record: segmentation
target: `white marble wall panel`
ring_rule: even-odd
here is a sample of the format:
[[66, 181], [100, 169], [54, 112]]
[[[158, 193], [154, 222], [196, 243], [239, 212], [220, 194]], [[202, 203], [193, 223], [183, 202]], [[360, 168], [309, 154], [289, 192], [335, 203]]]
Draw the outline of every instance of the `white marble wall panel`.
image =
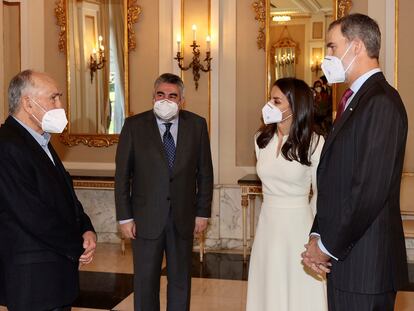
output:
[[241, 191], [239, 187], [235, 187], [223, 186], [220, 190], [220, 238], [235, 239], [242, 239], [242, 221], [241, 198]]
[[220, 222], [220, 190], [219, 188], [215, 188], [213, 194], [212, 210], [208, 228], [206, 235], [207, 238], [212, 239], [219, 239], [220, 237], [220, 226], [219, 228]]
[[115, 209], [114, 194], [113, 190], [95, 189], [76, 189], [76, 193], [85, 210], [91, 219], [95, 229], [98, 234], [98, 240], [101, 242], [116, 243], [120, 243], [120, 237], [118, 230], [116, 219]]

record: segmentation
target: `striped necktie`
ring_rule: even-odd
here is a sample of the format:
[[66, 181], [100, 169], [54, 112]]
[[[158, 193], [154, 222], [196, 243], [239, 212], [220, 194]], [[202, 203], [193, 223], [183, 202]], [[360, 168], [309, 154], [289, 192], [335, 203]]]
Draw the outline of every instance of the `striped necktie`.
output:
[[167, 157], [170, 171], [172, 171], [173, 166], [174, 164], [176, 147], [174, 141], [173, 137], [170, 131], [170, 129], [172, 125], [172, 123], [162, 123], [164, 124], [166, 129], [163, 135], [163, 143]]

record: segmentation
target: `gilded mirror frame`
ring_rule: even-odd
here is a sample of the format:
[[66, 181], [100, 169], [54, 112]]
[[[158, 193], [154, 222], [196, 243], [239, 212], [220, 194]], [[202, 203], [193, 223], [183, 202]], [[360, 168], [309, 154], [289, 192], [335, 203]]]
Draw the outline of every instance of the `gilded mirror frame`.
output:
[[[266, 53], [266, 81], [265, 98], [267, 99], [269, 95], [270, 84], [269, 71], [270, 52], [269, 41], [270, 10], [270, 0], [257, 0], [252, 3], [252, 6], [255, 12], [255, 20], [258, 22], [259, 26], [257, 38], [257, 45], [258, 49], [263, 49]], [[349, 14], [352, 6], [352, 0], [332, 0], [333, 10], [333, 15], [335, 20]], [[332, 96], [335, 100], [337, 90], [336, 85], [333, 85], [332, 92]]]
[[[81, 143], [90, 147], [107, 147], [119, 142], [119, 134], [93, 134], [71, 133], [71, 120], [70, 116], [71, 112], [70, 105], [70, 77], [69, 50], [68, 41], [69, 41], [68, 16], [67, 0], [55, 0], [55, 12], [56, 22], [60, 29], [58, 44], [59, 51], [66, 54], [67, 92], [67, 111], [69, 123], [66, 129], [60, 136], [60, 141], [68, 146], [75, 146]], [[125, 84], [125, 117], [129, 117], [129, 61], [128, 56], [130, 51], [134, 51], [136, 47], [136, 39], [133, 27], [142, 11], [141, 7], [137, 5], [137, 0], [124, 0], [124, 17], [126, 15], [124, 31], [124, 62], [125, 68], [124, 72]]]

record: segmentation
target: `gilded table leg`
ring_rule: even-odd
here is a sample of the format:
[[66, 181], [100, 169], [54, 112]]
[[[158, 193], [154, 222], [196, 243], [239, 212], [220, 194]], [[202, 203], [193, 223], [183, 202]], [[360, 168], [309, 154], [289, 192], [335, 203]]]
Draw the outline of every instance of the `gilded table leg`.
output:
[[251, 248], [254, 239], [255, 233], [255, 201], [256, 195], [252, 194], [254, 195], [249, 195], [250, 207], [250, 246]]
[[247, 260], [247, 219], [248, 199], [248, 195], [244, 193], [246, 191], [243, 186], [242, 189], [241, 203], [242, 209], [242, 221], [243, 241], [243, 259], [245, 263]]

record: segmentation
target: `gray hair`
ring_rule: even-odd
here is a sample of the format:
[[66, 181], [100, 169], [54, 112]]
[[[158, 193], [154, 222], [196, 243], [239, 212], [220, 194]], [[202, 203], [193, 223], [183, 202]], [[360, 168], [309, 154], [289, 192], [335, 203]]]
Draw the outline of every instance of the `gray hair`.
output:
[[174, 74], [170, 73], [164, 73], [157, 78], [154, 83], [154, 92], [161, 83], [165, 83], [177, 85], [179, 89], [181, 98], [184, 98], [184, 90], [185, 90], [183, 81], [182, 80], [180, 77]]
[[29, 87], [34, 87], [34, 82], [32, 76], [34, 72], [31, 70], [24, 70], [12, 78], [9, 85], [8, 91], [9, 113], [11, 115], [15, 114], [19, 108], [20, 102], [22, 96]]
[[352, 41], [356, 38], [360, 39], [364, 44], [366, 48], [369, 57], [378, 59], [380, 51], [381, 45], [381, 33], [377, 22], [368, 16], [363, 14], [356, 13], [345, 16], [331, 23], [329, 27], [329, 31], [336, 26], [340, 25], [342, 34], [348, 41]]

